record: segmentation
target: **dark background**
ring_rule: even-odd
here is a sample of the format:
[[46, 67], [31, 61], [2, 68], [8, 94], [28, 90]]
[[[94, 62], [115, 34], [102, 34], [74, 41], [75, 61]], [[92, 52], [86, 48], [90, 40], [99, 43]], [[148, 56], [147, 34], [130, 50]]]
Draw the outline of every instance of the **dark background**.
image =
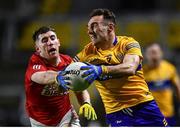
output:
[[[90, 12], [95, 8], [107, 8], [111, 10], [115, 13], [117, 20], [117, 35], [125, 35], [134, 37], [141, 45], [143, 50], [146, 45], [152, 42], [156, 42], [161, 44], [163, 48], [165, 57], [167, 59], [176, 66], [180, 73], [180, 0], [102, 0], [26, 0], [1, 0], [0, 3], [0, 74], [0, 126], [29, 126], [29, 122], [26, 114], [24, 111], [24, 77], [25, 71], [29, 57], [34, 52], [33, 42], [31, 38], [34, 30], [43, 25], [50, 25], [56, 29], [61, 42], [61, 52], [69, 55], [73, 57], [89, 40], [88, 36], [86, 34], [86, 25], [88, 21]], [[104, 109], [97, 90], [93, 86], [89, 88], [93, 104], [98, 114], [99, 120], [95, 122], [86, 122], [86, 119], [81, 118], [83, 126], [106, 126], [104, 118]], [[180, 114], [178, 110], [178, 105], [176, 99], [175, 102], [177, 125], [180, 126], [180, 119], [177, 118]], [[74, 103], [77, 109], [78, 106]]]

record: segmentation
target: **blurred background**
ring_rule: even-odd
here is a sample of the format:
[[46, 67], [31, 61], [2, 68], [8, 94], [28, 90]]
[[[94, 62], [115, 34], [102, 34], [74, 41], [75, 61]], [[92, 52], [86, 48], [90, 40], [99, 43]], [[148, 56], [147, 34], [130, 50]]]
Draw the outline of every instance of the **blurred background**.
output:
[[[29, 126], [29, 121], [25, 112], [24, 107], [25, 94], [24, 89], [24, 76], [29, 57], [34, 51], [34, 45], [31, 37], [34, 30], [44, 25], [49, 25], [55, 28], [62, 44], [60, 49], [62, 53], [68, 54], [72, 57], [78, 53], [86, 43], [88, 43], [89, 39], [86, 33], [86, 25], [89, 19], [89, 13], [95, 8], [107, 8], [111, 10], [115, 13], [117, 20], [117, 35], [125, 35], [134, 37], [142, 46], [142, 50], [148, 44], [152, 42], [156, 42], [161, 44], [164, 50], [165, 58], [175, 65], [180, 73], [180, 0], [102, 0], [28, 0], [1, 0], [0, 3], [0, 74], [0, 126]], [[82, 118], [82, 126], [107, 126], [104, 117], [105, 115], [104, 108], [98, 93], [94, 86], [89, 88], [89, 90], [93, 104], [98, 114], [98, 121], [94, 122], [88, 122]], [[174, 100], [175, 104], [177, 123], [180, 127], [180, 121], [177, 101]], [[76, 101], [72, 93], [72, 101], [78, 109]]]

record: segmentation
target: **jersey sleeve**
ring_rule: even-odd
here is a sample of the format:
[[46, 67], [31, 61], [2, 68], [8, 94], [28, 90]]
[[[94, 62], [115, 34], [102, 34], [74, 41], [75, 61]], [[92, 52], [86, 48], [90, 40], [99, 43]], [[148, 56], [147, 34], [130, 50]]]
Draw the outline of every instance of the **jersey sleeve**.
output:
[[129, 54], [136, 55], [140, 56], [140, 58], [143, 58], [140, 45], [137, 41], [130, 37], [131, 38], [126, 39], [124, 42], [125, 46], [124, 44], [124, 48], [125, 54]]
[[83, 50], [76, 55], [74, 56], [73, 61], [76, 62], [83, 62], [85, 57], [86, 57], [86, 48], [83, 49]]
[[177, 72], [175, 67], [173, 65], [172, 67], [173, 71], [171, 79], [173, 83], [173, 84], [177, 83], [178, 80], [179, 82], [179, 76]]
[[30, 81], [31, 79], [31, 77], [34, 73], [42, 71], [47, 71], [47, 69], [43, 63], [37, 60], [32, 60], [32, 58], [29, 62], [28, 68], [27, 69], [26, 76]]
[[80, 60], [81, 56], [80, 58], [81, 54], [82, 53], [78, 53], [78, 54], [74, 56], [73, 61], [74, 62], [80, 62], [81, 58]]
[[72, 63], [73, 59], [68, 55], [66, 55], [60, 54], [60, 55], [66, 62], [68, 64]]

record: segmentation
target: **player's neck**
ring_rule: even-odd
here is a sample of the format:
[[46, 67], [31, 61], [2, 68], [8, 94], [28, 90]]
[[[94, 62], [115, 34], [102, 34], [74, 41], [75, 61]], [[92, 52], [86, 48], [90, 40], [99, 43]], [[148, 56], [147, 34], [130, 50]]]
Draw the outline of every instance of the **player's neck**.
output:
[[58, 66], [61, 61], [60, 57], [56, 57], [56, 58], [49, 59], [48, 62], [50, 65], [54, 66]]
[[160, 61], [154, 62], [149, 63], [149, 66], [152, 68], [158, 68], [160, 66], [161, 60]]

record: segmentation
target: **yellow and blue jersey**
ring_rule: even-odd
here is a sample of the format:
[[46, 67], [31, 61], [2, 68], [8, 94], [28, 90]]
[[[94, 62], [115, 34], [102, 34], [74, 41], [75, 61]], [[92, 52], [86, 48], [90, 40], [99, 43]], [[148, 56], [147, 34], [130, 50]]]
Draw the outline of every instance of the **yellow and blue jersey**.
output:
[[[110, 80], [96, 82], [96, 86], [98, 90], [99, 91], [104, 104], [105, 108], [107, 114], [119, 111], [125, 108], [137, 105], [137, 104], [148, 101], [153, 100], [153, 97], [149, 91], [148, 87], [144, 79], [142, 68], [142, 64], [139, 64], [136, 74], [131, 76], [125, 76], [120, 78], [108, 79]], [[89, 63], [96, 65], [114, 65], [121, 64], [123, 61], [124, 56], [127, 54], [132, 54], [137, 55], [141, 58], [143, 58], [141, 51], [140, 45], [137, 41], [130, 37], [122, 36], [117, 36], [114, 42], [114, 47], [111, 48], [106, 50], [98, 49], [96, 48], [92, 42], [85, 46], [83, 50], [74, 57], [74, 61], [88, 62]]]
[[149, 88], [153, 95], [161, 111], [164, 115], [166, 117], [171, 117], [174, 115], [173, 100], [173, 96], [172, 87], [174, 82], [178, 79], [179, 79], [177, 73], [176, 74], [176, 69], [173, 65], [168, 62], [164, 60], [162, 60], [160, 64], [157, 68], [152, 68], [147, 65], [144, 65], [144, 74], [146, 81], [148, 84]]

